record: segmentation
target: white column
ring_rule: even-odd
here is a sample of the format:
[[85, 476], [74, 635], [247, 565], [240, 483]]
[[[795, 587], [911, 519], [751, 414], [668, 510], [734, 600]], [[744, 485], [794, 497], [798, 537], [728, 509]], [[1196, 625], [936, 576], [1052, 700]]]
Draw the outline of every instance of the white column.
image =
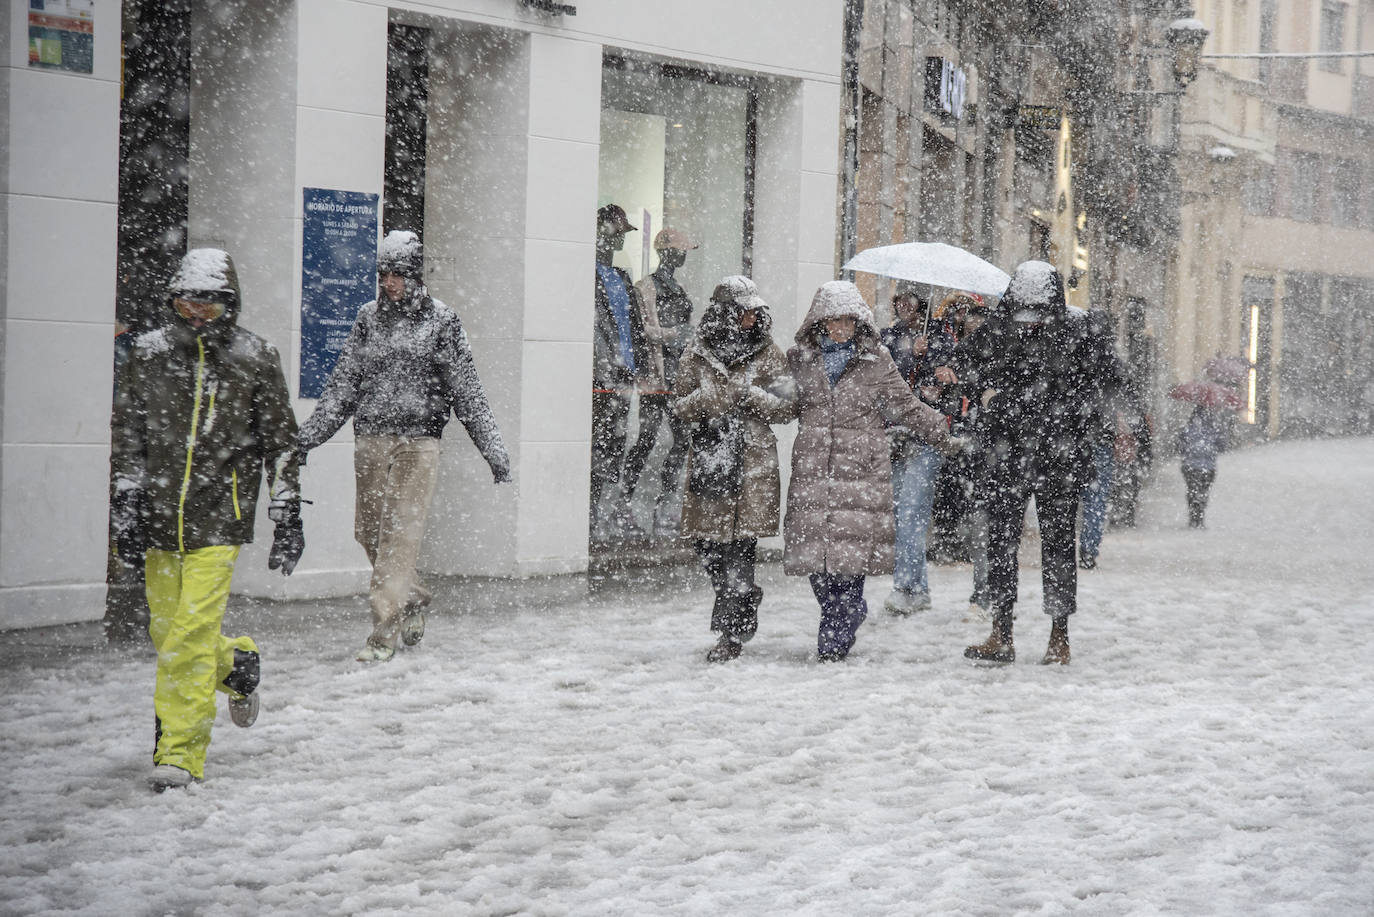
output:
[[0, 246], [4, 257], [0, 294], [3, 350], [0, 378], [0, 629], [98, 619], [103, 613], [107, 542], [109, 426], [112, 392], [112, 345], [114, 316], [121, 12], [119, 0], [96, 0], [92, 74], [28, 67], [28, 3], [10, 3], [0, 22], [0, 181]]
[[590, 396], [594, 294], [594, 246], [600, 123], [601, 45], [555, 36], [530, 36], [529, 123], [525, 214], [523, 332], [520, 412], [519, 497], [516, 560], [519, 573], [532, 574], [586, 569], [590, 452]]

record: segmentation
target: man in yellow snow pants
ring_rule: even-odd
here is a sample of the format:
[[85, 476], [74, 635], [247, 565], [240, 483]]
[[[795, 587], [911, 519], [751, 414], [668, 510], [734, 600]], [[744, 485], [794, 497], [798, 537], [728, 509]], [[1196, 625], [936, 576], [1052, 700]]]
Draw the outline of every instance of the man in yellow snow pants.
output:
[[123, 563], [145, 569], [151, 638], [158, 654], [154, 701], [156, 735], [151, 785], [160, 791], [202, 779], [216, 711], [216, 691], [227, 693], [230, 718], [239, 727], [251, 726], [260, 711], [258, 646], [248, 637], [229, 638], [220, 634], [239, 546], [253, 541], [256, 504], [265, 477], [270, 517], [276, 524], [267, 566], [289, 576], [303, 552], [295, 418], [277, 350], [238, 325], [239, 287], [233, 262], [223, 250], [206, 248], [189, 251], [168, 286], [168, 304], [174, 315], [164, 326], [137, 336], [120, 371], [111, 430], [111, 519], [115, 550]]
[[258, 646], [248, 637], [227, 638], [221, 632], [234, 565], [240, 550], [237, 545], [207, 547], [183, 553], [148, 550], [146, 563], [147, 591], [151, 615], [150, 636], [159, 656], [154, 701], [157, 720], [156, 761], [178, 767], [201, 779], [216, 711], [216, 690], [240, 698], [253, 693], [259, 679]]

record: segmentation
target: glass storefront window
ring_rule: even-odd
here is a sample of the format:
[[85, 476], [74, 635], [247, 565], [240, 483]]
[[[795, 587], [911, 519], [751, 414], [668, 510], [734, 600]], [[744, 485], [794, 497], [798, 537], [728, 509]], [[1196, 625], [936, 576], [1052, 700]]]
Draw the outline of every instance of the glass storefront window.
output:
[[753, 89], [744, 81], [732, 81], [699, 72], [608, 57], [603, 73], [598, 205], [620, 204], [640, 231], [629, 234], [614, 261], [637, 281], [658, 267], [652, 247], [653, 236], [666, 225], [684, 232], [699, 246], [676, 275], [697, 304], [703, 304], [722, 275], [750, 272]]

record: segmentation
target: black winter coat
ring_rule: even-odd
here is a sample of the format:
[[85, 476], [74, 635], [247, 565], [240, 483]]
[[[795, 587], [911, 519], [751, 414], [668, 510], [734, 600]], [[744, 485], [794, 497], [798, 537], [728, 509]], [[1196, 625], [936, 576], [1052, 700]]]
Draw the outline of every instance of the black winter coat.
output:
[[622, 362], [618, 326], [604, 285], [598, 273], [595, 280], [595, 312], [593, 346], [593, 389], [606, 390], [621, 390], [633, 384], [638, 374], [648, 367], [652, 358], [644, 329], [640, 296], [627, 273], [622, 268], [612, 267], [624, 285], [629, 298], [629, 316], [632, 350], [636, 366], [633, 372]]
[[[967, 396], [985, 405], [978, 416], [979, 443], [987, 474], [995, 478], [1058, 483], [1073, 489], [1088, 483], [1091, 473], [1091, 439], [1102, 426], [1107, 393], [1125, 383], [1108, 340], [1093, 331], [1085, 311], [1067, 306], [1060, 277], [1056, 272], [1044, 302], [1025, 303], [1009, 290], [987, 322], [957, 348], [955, 368]], [[1014, 322], [1016, 313], [1028, 307], [1043, 314], [1043, 323]]]

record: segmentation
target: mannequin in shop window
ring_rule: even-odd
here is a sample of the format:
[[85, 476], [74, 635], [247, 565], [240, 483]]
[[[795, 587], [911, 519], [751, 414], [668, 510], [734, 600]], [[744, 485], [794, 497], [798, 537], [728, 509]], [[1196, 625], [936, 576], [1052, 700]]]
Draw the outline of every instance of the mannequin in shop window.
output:
[[[673, 536], [678, 532], [680, 486], [688, 445], [684, 424], [670, 411], [670, 399], [682, 354], [691, 336], [693, 303], [675, 276], [675, 271], [685, 263], [688, 251], [699, 247], [680, 230], [665, 227], [655, 236], [654, 247], [660, 257], [657, 270], [637, 284], [649, 359], [639, 377], [639, 433], [625, 458], [622, 486], [624, 503], [629, 506], [663, 426], [666, 420], [670, 445], [661, 469], [660, 488], [654, 511], [654, 535]], [[637, 529], [632, 523], [627, 531], [637, 535]]]
[[626, 271], [611, 264], [615, 253], [623, 248], [626, 233], [636, 230], [620, 206], [608, 203], [597, 211], [593, 354], [590, 535], [593, 541], [604, 542], [623, 538], [631, 523], [628, 503], [620, 486], [620, 472], [626, 444], [626, 426], [633, 388], [640, 373], [649, 362], [638, 292]]

